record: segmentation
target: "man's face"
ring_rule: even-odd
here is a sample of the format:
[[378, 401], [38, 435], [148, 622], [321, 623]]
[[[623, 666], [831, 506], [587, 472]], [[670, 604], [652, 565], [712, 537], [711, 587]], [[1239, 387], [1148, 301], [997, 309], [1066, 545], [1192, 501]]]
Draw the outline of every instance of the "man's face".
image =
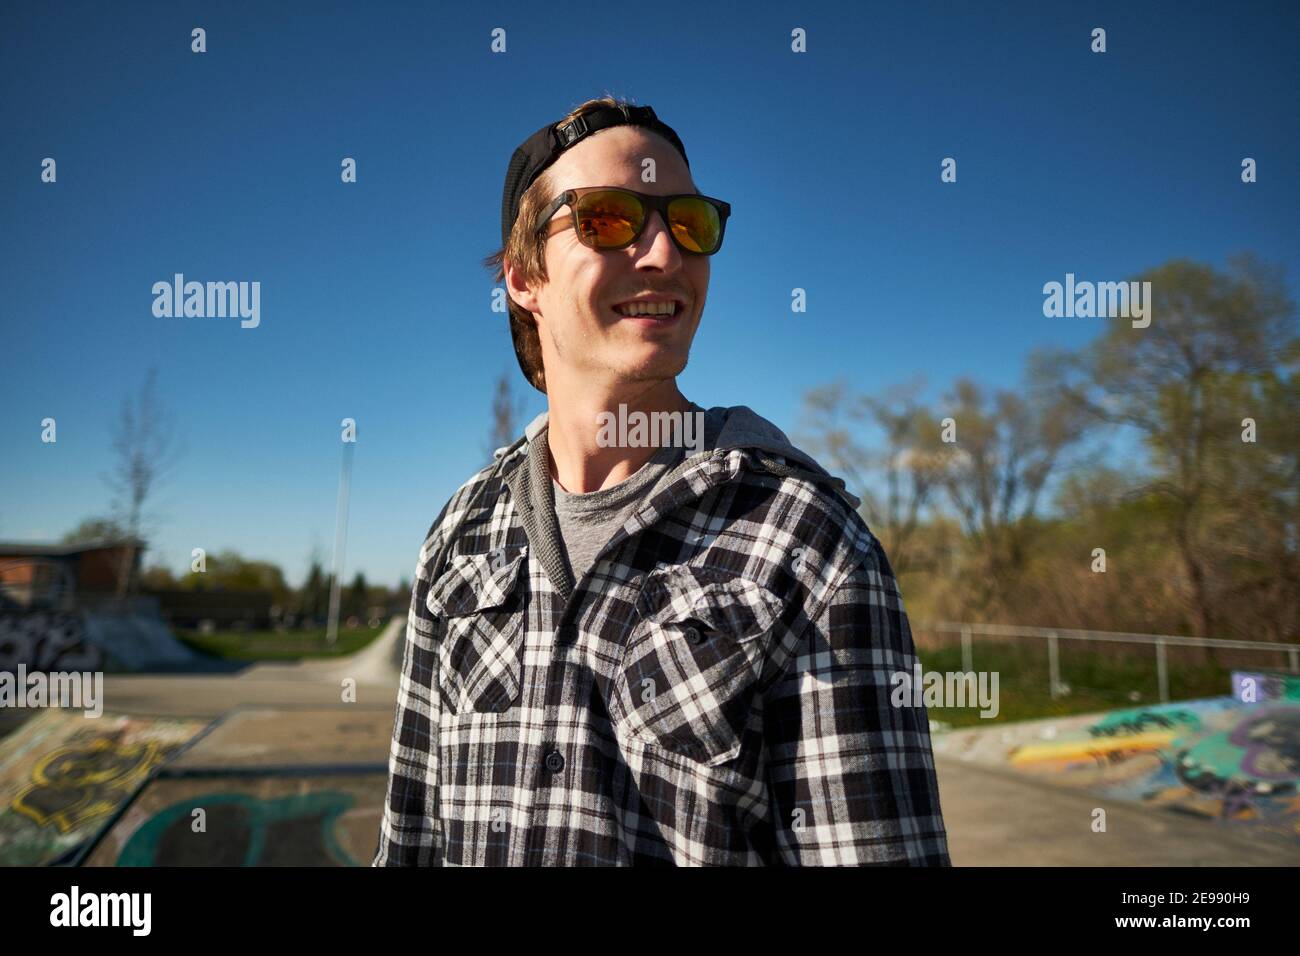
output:
[[[683, 254], [673, 241], [659, 212], [652, 212], [639, 239], [622, 250], [598, 250], [580, 243], [573, 228], [571, 208], [565, 205], [551, 219], [569, 224], [548, 239], [545, 250], [548, 279], [519, 304], [533, 312], [537, 321], [548, 384], [559, 380], [614, 384], [648, 383], [673, 378], [686, 367], [689, 350], [703, 311], [710, 274], [709, 256]], [[561, 155], [550, 169], [554, 187], [547, 201], [569, 188], [613, 185], [656, 196], [697, 191], [682, 156], [659, 135], [637, 127], [621, 126], [599, 132]], [[625, 317], [614, 306], [650, 294], [676, 297], [683, 305], [673, 317]], [[657, 182], [641, 182], [641, 172], [646, 157], [654, 159]]]

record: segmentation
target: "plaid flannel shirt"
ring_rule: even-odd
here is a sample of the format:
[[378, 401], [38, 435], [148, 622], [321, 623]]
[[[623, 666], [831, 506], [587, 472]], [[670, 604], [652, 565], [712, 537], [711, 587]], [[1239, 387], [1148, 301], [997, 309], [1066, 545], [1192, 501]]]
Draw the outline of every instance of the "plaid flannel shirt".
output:
[[522, 439], [458, 490], [436, 519], [419, 554], [408, 619], [383, 817], [373, 865], [727, 865], [950, 864], [925, 707], [892, 707], [890, 675], [914, 670], [915, 654], [907, 618], [887, 557], [855, 509], [811, 472], [742, 446], [698, 453], [615, 534], [582, 580], [558, 588], [525, 519], [532, 504], [515, 500], [508, 477], [527, 462], [530, 443]]

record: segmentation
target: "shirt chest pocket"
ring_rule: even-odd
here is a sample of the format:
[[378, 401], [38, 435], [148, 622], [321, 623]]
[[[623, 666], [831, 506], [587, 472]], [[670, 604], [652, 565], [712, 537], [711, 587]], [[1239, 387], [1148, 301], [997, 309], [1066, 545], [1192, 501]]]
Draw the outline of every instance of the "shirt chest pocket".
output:
[[519, 697], [522, 649], [525, 633], [526, 558], [527, 546], [501, 548], [485, 554], [455, 556], [442, 576], [430, 588], [426, 602], [429, 611], [443, 622], [443, 633], [439, 644], [439, 679], [453, 713], [467, 712], [494, 713], [509, 709]]
[[627, 639], [613, 686], [612, 716], [638, 741], [681, 754], [712, 766], [734, 759], [739, 753], [756, 686], [774, 649], [773, 630], [784, 606], [780, 598], [757, 583], [714, 569], [680, 566], [650, 573], [638, 600], [639, 621]]

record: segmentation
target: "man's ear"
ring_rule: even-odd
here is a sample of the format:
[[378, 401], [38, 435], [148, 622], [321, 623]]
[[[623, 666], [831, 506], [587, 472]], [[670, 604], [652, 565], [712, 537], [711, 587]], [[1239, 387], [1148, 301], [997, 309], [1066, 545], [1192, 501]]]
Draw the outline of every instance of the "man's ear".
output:
[[536, 313], [541, 310], [536, 295], [525, 280], [521, 271], [507, 259], [503, 264], [506, 290], [511, 299], [521, 308], [531, 313]]

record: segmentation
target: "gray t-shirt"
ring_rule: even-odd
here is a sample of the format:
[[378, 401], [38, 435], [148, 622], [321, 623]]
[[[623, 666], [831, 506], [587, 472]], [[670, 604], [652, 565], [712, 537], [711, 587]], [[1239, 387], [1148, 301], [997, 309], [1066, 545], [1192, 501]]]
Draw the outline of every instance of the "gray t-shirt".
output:
[[[557, 522], [575, 582], [582, 579], [606, 544], [640, 506], [665, 485], [673, 469], [685, 459], [688, 449], [666, 446], [659, 449], [633, 474], [618, 484], [589, 493], [569, 493], [552, 479], [553, 500]], [[721, 427], [721, 420], [705, 413], [704, 449], [712, 448]], [[690, 412], [705, 412], [699, 406], [691, 404]]]

